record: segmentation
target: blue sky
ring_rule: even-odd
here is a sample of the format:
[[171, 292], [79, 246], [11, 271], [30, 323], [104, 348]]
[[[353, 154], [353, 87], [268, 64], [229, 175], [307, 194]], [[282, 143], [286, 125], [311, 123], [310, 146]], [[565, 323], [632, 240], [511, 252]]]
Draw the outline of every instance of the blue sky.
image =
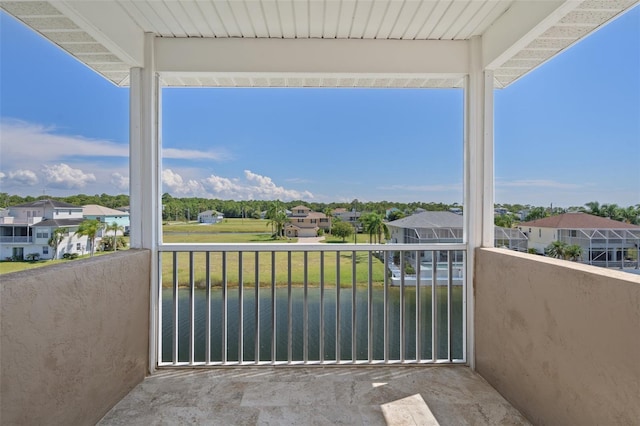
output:
[[[462, 90], [274, 89], [165, 89], [163, 93], [163, 190], [177, 196], [198, 196], [229, 199], [300, 199], [319, 202], [363, 200], [462, 202], [462, 119], [463, 97]], [[640, 8], [636, 8], [495, 95], [496, 202], [562, 206], [581, 205], [592, 200], [623, 205], [640, 204]], [[23, 195], [126, 193], [128, 180], [128, 89], [116, 87], [7, 15], [0, 12], [0, 191]]]

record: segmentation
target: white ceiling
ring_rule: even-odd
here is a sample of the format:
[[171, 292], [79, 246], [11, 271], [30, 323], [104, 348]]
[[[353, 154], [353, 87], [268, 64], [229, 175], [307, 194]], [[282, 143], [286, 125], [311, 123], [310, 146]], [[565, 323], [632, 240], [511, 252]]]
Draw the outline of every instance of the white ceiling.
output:
[[[636, 4], [639, 0], [595, 0], [573, 1], [547, 0], [261, 0], [196, 0], [38, 1], [0, 1], [0, 7], [117, 85], [128, 85], [129, 69], [143, 64], [144, 33], [152, 33], [161, 38], [280, 39], [435, 40], [439, 41], [468, 40], [475, 36], [482, 36], [487, 58], [485, 65], [494, 70], [496, 88], [506, 86]], [[169, 86], [317, 87], [461, 87], [464, 74], [453, 72], [443, 75], [424, 73], [293, 73], [229, 72], [192, 73], [180, 72], [161, 72], [162, 83]]]

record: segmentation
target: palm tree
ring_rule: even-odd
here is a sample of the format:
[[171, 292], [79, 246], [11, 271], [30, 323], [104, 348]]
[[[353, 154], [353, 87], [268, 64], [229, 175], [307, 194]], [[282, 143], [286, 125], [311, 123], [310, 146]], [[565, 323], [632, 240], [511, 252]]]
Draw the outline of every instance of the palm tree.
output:
[[57, 228], [52, 231], [51, 236], [48, 241], [48, 245], [54, 249], [52, 260], [57, 259], [58, 247], [62, 242], [65, 236], [66, 230], [63, 228]]
[[276, 237], [284, 237], [284, 230], [285, 224], [290, 221], [284, 210], [279, 210], [281, 211], [276, 212], [274, 217], [270, 218], [267, 225], [272, 225], [272, 229], [274, 227], [276, 232], [275, 233]]
[[332, 223], [333, 211], [334, 210], [329, 207], [328, 207], [324, 209], [323, 212], [326, 216], [328, 220], [328, 231], [330, 235], [331, 233]]
[[383, 220], [383, 216], [380, 214], [372, 212], [373, 213], [368, 213], [362, 216], [361, 220], [363, 224], [364, 231], [369, 234], [370, 241], [375, 242], [376, 236], [379, 244], [381, 241], [381, 236], [384, 234], [387, 239], [388, 237], [388, 230]]
[[88, 219], [81, 222], [75, 235], [83, 236], [87, 236], [90, 244], [90, 256], [93, 256], [94, 252], [95, 240], [97, 234], [105, 225], [99, 221], [95, 219]]
[[547, 256], [559, 259], [566, 259], [566, 251], [567, 243], [560, 241], [553, 241], [545, 250]]
[[581, 258], [583, 251], [581, 246], [574, 244], [575, 245], [570, 245], [565, 247], [564, 254], [566, 260], [578, 261]]
[[124, 227], [120, 225], [116, 222], [115, 221], [110, 224], [112, 225], [107, 225], [105, 228], [108, 234], [109, 231], [113, 231], [113, 250], [117, 252], [117, 235], [119, 231], [125, 232], [124, 231]]

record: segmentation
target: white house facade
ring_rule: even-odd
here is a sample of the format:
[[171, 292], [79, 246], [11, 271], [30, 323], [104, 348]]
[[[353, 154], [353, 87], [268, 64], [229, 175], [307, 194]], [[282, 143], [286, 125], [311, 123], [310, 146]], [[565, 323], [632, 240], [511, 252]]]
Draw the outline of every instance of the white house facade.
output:
[[[72, 253], [85, 254], [87, 247], [87, 240], [85, 236], [79, 237], [74, 235], [80, 223], [84, 220], [82, 207], [54, 200], [45, 199], [9, 207], [7, 216], [0, 218], [0, 258], [6, 259], [22, 260], [36, 254], [40, 259], [48, 259], [59, 258], [65, 253]], [[53, 248], [48, 245], [49, 240], [55, 228], [63, 228], [65, 231], [63, 241], [59, 244], [56, 254]]]
[[224, 219], [224, 215], [221, 213], [214, 210], [208, 210], [198, 214], [198, 223], [213, 224], [220, 222]]
[[581, 262], [599, 266], [624, 266], [625, 263], [639, 268], [638, 251], [640, 244], [640, 226], [630, 224], [581, 212], [572, 212], [521, 223], [518, 228], [528, 237], [529, 247], [534, 249], [540, 254], [544, 253], [546, 248], [554, 241], [561, 241], [569, 245], [579, 245], [582, 249], [582, 255]]

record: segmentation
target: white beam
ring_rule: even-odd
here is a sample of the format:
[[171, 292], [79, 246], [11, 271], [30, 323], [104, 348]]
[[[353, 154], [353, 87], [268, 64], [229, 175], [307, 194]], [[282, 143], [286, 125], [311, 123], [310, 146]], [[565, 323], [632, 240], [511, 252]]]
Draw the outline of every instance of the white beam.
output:
[[105, 47], [124, 62], [133, 67], [143, 67], [144, 35], [141, 29], [121, 7], [114, 7], [114, 3], [99, 1], [73, 1], [57, 1], [53, 3], [56, 8]]
[[577, 0], [528, 0], [526, 1], [517, 1], [486, 30], [482, 37], [483, 65], [484, 69], [495, 69], [499, 67], [528, 45], [535, 39], [558, 22], [563, 17], [578, 6], [583, 1]]
[[494, 116], [493, 101], [493, 72], [482, 67], [482, 40], [478, 36], [471, 40], [469, 61], [471, 70], [467, 78], [465, 88], [464, 186], [464, 203], [465, 233], [464, 240], [467, 244], [468, 250], [466, 267], [467, 291], [465, 296], [467, 317], [466, 328], [467, 343], [466, 354], [469, 365], [475, 368], [474, 337], [474, 302], [475, 284], [474, 279], [475, 257], [475, 249], [479, 247], [494, 247], [493, 207], [494, 203], [494, 181], [493, 120]]
[[131, 248], [151, 249], [150, 310], [150, 320], [149, 365], [151, 370], [156, 366], [158, 342], [158, 281], [158, 248], [161, 232], [161, 171], [160, 110], [161, 102], [160, 97], [159, 78], [154, 68], [154, 44], [155, 38], [153, 34], [145, 34], [144, 68], [131, 68], [130, 75], [131, 82], [130, 95], [130, 190]]
[[412, 40], [282, 39], [246, 39], [232, 38], [228, 39], [198, 38], [157, 38], [156, 43], [156, 66], [158, 72], [195, 73], [209, 72], [218, 73], [315, 73], [336, 74], [468, 74], [468, 41]]

